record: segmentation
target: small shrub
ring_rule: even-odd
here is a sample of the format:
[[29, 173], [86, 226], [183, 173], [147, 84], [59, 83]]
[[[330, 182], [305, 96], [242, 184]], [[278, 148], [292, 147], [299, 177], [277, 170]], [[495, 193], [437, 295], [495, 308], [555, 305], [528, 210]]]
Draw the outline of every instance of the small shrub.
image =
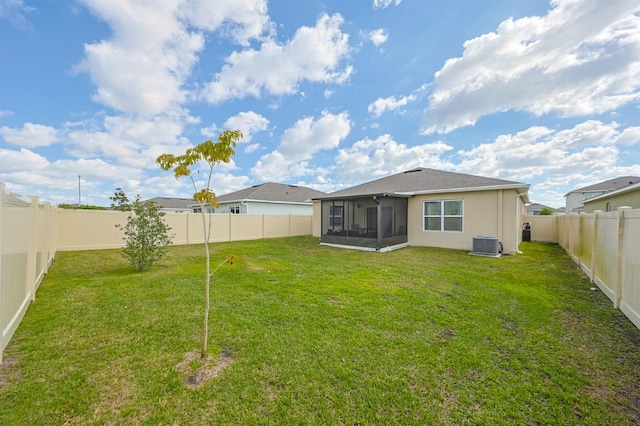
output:
[[124, 230], [124, 235], [123, 239], [126, 243], [126, 247], [122, 250], [122, 256], [128, 260], [138, 271], [145, 270], [158, 263], [166, 254], [167, 246], [171, 244], [171, 237], [168, 232], [172, 229], [164, 222], [165, 213], [153, 202], [141, 202], [139, 194], [131, 205], [131, 213], [128, 218], [126, 226], [116, 225], [117, 228]]

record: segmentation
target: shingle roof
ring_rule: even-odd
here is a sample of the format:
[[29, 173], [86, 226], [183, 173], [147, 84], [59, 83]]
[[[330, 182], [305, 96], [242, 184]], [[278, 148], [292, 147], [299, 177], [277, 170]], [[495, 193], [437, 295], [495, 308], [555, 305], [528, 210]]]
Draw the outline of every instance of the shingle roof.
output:
[[192, 205], [196, 202], [192, 199], [186, 198], [156, 197], [151, 199], [143, 201], [146, 202], [150, 201], [154, 202], [161, 208], [166, 208], [168, 209], [173, 208], [178, 209], [182, 208], [186, 209], [189, 208], [188, 206]]
[[267, 182], [224, 195], [216, 197], [216, 202], [221, 203], [249, 200], [300, 203], [304, 202], [310, 199], [326, 195], [326, 193], [308, 187]]
[[565, 196], [571, 193], [576, 192], [586, 192], [607, 191], [611, 191], [619, 189], [629, 185], [635, 184], [640, 182], [640, 177], [636, 176], [621, 176], [608, 180], [588, 186], [571, 191], [567, 194]]
[[415, 193], [432, 191], [451, 192], [455, 190], [465, 190], [480, 189], [484, 187], [502, 187], [506, 186], [528, 188], [527, 184], [519, 182], [478, 176], [444, 171], [427, 168], [417, 168], [365, 183], [329, 194], [324, 197], [317, 197], [317, 199], [326, 198], [333, 198], [400, 193]]

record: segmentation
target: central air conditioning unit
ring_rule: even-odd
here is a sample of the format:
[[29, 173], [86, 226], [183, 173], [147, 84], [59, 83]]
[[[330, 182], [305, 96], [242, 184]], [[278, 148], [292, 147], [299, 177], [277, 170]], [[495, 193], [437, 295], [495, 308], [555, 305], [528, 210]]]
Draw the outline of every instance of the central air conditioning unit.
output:
[[497, 237], [479, 235], [473, 238], [473, 248], [471, 254], [475, 255], [496, 257], [500, 257], [501, 250], [500, 247], [500, 243]]

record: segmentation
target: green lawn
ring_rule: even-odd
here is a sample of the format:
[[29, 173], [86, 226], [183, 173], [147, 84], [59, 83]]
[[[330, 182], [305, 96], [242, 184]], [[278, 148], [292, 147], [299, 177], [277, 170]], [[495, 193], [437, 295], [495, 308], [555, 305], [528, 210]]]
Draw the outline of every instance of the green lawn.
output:
[[229, 252], [236, 255], [235, 265], [224, 265], [212, 279], [210, 353], [227, 366], [200, 388], [189, 388], [186, 373], [178, 367], [187, 353], [200, 348], [204, 300], [203, 247], [197, 246], [172, 247], [162, 265], [147, 272], [134, 272], [115, 251], [60, 252], [6, 352], [0, 371], [0, 425], [80, 424], [320, 424], [366, 425], [371, 424], [515, 424], [608, 425], [640, 423], [640, 331], [582, 276], [558, 246], [523, 242], [523, 254], [496, 259], [471, 256], [461, 251], [412, 247], [384, 254], [322, 247], [314, 237], [293, 238], [213, 244], [212, 264], [218, 264]]

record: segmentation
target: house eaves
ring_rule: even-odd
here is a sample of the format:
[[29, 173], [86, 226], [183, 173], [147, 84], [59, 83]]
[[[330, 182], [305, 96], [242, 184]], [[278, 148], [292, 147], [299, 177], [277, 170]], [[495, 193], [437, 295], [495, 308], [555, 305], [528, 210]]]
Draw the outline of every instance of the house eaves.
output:
[[514, 189], [518, 190], [518, 194], [524, 194], [528, 192], [529, 186], [528, 184], [519, 184], [515, 185], [499, 185], [478, 187], [460, 188], [454, 188], [440, 189], [419, 191], [403, 192], [396, 193], [400, 195], [403, 194], [412, 196], [419, 195], [435, 194], [446, 193], [467, 192], [486, 191], [497, 190]]
[[311, 204], [310, 200], [309, 202], [279, 201], [264, 200], [248, 199], [239, 199], [235, 200], [220, 201], [219, 204], [242, 203], [250, 202], [257, 203], [279, 204], [294, 205], [309, 205]]
[[593, 201], [597, 201], [611, 197], [617, 195], [638, 189], [640, 189], [640, 183], [632, 185], [609, 192], [583, 201], [583, 205], [589, 203]]

